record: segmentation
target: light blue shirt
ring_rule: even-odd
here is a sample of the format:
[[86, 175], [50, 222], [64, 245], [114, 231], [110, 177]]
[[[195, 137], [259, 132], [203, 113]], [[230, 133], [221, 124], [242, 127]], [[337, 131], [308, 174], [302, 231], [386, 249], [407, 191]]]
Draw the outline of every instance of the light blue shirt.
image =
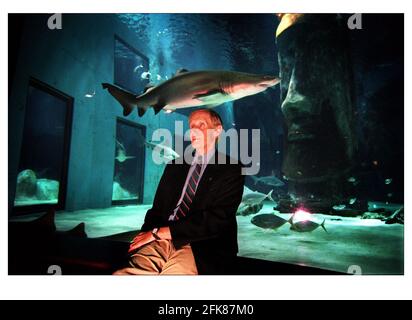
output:
[[211, 158], [215, 152], [215, 148], [213, 148], [205, 155], [195, 155], [191, 164], [191, 166], [188, 172], [184, 186], [179, 200], [176, 207], [173, 211], [173, 212], [169, 217], [169, 221], [174, 221], [179, 207], [184, 197], [189, 181], [190, 178], [194, 170], [197, 163], [202, 163], [201, 169], [199, 177], [198, 184], [199, 184], [203, 174]]

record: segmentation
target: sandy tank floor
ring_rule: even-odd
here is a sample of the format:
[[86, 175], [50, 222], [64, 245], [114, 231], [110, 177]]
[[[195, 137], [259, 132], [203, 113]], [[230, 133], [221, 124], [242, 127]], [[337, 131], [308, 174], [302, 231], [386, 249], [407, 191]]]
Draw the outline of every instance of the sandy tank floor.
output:
[[[305, 265], [343, 272], [347, 272], [351, 269], [355, 269], [365, 274], [403, 274], [404, 254], [404, 226], [399, 224], [388, 225], [379, 220], [373, 219], [348, 218], [321, 214], [313, 214], [314, 221], [321, 223], [325, 218], [326, 233], [321, 227], [311, 232], [301, 233], [289, 229], [291, 224], [287, 223], [275, 230], [262, 229], [249, 222], [253, 216], [237, 216], [239, 251], [240, 256]], [[151, 205], [120, 206], [102, 209], [84, 210], [68, 212], [64, 211], [56, 213], [56, 225], [59, 230], [67, 230], [72, 228], [82, 221], [86, 224], [86, 232], [90, 238], [107, 236], [115, 234], [139, 229], [143, 223], [145, 214]], [[267, 202], [258, 214], [274, 212], [272, 203]], [[14, 221], [32, 220], [40, 215], [37, 214], [13, 218]], [[275, 213], [286, 219], [290, 218], [291, 214]]]

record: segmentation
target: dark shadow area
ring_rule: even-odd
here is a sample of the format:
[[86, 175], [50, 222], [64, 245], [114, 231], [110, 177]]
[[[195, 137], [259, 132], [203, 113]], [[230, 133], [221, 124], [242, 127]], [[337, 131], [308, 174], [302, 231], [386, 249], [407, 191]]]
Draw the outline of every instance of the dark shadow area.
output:
[[[109, 275], [119, 269], [128, 265], [128, 257], [127, 253], [130, 241], [138, 231], [131, 231], [100, 238], [87, 238], [83, 223], [68, 231], [57, 231], [54, 222], [54, 213], [51, 209], [47, 214], [36, 220], [28, 222], [9, 222], [9, 275], [47, 275], [54, 274], [57, 265], [63, 275]], [[338, 275], [343, 273], [305, 266], [241, 257], [237, 257], [232, 267], [230, 275]]]

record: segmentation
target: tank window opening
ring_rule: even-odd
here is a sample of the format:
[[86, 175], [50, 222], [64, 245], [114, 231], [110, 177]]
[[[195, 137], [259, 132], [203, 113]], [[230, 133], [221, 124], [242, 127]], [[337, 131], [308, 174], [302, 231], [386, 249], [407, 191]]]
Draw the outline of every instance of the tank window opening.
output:
[[145, 161], [145, 138], [146, 132], [145, 127], [136, 123], [120, 118], [118, 118], [116, 128], [115, 153], [112, 201], [112, 205], [127, 204], [143, 204], [144, 169]]
[[46, 207], [53, 206], [58, 210], [64, 209], [66, 193], [67, 169], [72, 122], [73, 98], [39, 81], [32, 78], [29, 83], [21, 148], [14, 204], [14, 213], [21, 213], [42, 212]]

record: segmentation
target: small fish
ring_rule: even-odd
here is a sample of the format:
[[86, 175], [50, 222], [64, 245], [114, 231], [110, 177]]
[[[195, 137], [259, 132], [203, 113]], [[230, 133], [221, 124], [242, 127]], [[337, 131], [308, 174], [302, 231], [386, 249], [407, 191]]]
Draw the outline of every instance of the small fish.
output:
[[252, 192], [244, 194], [242, 198], [241, 205], [246, 206], [250, 206], [257, 205], [264, 201], [267, 198], [276, 203], [273, 199], [272, 196], [273, 189], [268, 194], [264, 194], [259, 192]]
[[134, 156], [127, 156], [126, 154], [126, 150], [124, 146], [117, 140], [116, 139], [117, 148], [116, 152], [116, 156], [115, 158], [118, 162], [122, 163], [129, 159], [132, 159], [136, 157]]
[[356, 178], [355, 177], [351, 177], [347, 179], [347, 181], [352, 183], [356, 182]]
[[277, 154], [280, 154], [280, 151], [278, 150], [277, 149], [275, 153]]
[[151, 73], [147, 71], [146, 71], [142, 73], [141, 76], [142, 79], [150, 79]]
[[258, 183], [263, 183], [263, 184], [272, 186], [276, 187], [280, 187], [284, 186], [284, 183], [279, 179], [275, 176], [273, 176], [275, 175], [269, 176], [261, 177], [251, 176], [251, 177], [254, 181], [255, 186]]
[[169, 147], [167, 143], [158, 143], [158, 144], [151, 142], [145, 141], [144, 143], [146, 147], [150, 148], [153, 152], [157, 152], [159, 155], [165, 159], [169, 160], [173, 160], [180, 157], [180, 155], [176, 152], [170, 147]]
[[357, 199], [356, 198], [352, 198], [349, 200], [349, 204], [352, 205], [356, 202]]
[[284, 224], [288, 222], [288, 221], [274, 214], [261, 214], [255, 216], [251, 219], [251, 223], [261, 228], [268, 229], [276, 229], [284, 225]]
[[392, 182], [392, 179], [390, 178], [386, 179], [385, 180], [385, 184], [388, 185]]
[[159, 82], [162, 78], [161, 75], [157, 74], [156, 78]]
[[85, 96], [87, 98], [93, 98], [95, 96], [96, 92], [94, 90], [93, 93], [86, 93]]
[[342, 210], [346, 208], [346, 205], [342, 204], [343, 205], [334, 205], [333, 208], [335, 210]]
[[119, 153], [115, 158], [118, 162], [122, 163], [129, 159], [132, 159], [136, 157], [134, 156], [126, 156], [125, 154], [121, 153]]
[[141, 64], [137, 66], [136, 66], [133, 71], [135, 73], [139, 70], [137, 69], [143, 68], [143, 65]]
[[318, 228], [319, 226], [323, 228], [326, 233], [327, 231], [324, 224], [325, 224], [325, 218], [321, 224], [319, 224], [313, 221], [309, 220], [300, 221], [295, 223], [293, 221], [293, 215], [289, 220], [289, 221], [291, 224], [290, 230], [296, 231], [299, 232], [311, 232]]

